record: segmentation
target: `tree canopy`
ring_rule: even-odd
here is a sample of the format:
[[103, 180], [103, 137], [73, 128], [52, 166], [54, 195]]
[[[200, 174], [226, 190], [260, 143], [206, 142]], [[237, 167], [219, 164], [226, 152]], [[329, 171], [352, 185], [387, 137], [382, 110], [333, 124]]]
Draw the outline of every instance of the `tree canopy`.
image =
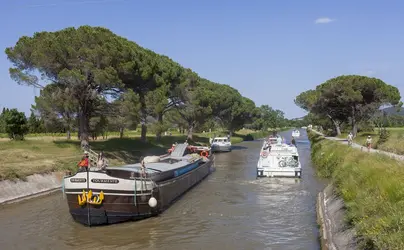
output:
[[[264, 115], [258, 110], [253, 101], [243, 96], [235, 89], [227, 85], [212, 82], [201, 77], [191, 69], [185, 68], [168, 57], [154, 52], [115, 34], [109, 30], [101, 27], [82, 26], [77, 28], [72, 27], [53, 32], [39, 32], [30, 37], [26, 36], [21, 37], [14, 46], [4, 50], [13, 65], [10, 69], [10, 76], [19, 84], [42, 88], [32, 107], [35, 116], [43, 122], [43, 129], [48, 130], [64, 130], [70, 139], [70, 132], [77, 129], [83, 146], [88, 146], [90, 136], [111, 129], [119, 129], [122, 137], [124, 129], [141, 125], [142, 138], [145, 142], [148, 126], [160, 139], [161, 133], [174, 126], [181, 130], [187, 130], [189, 139], [195, 129], [219, 126], [232, 132], [241, 128]], [[269, 117], [277, 121], [265, 122], [255, 127], [260, 129], [278, 125], [278, 117], [283, 117], [283, 113], [279, 111], [277, 115]]]
[[303, 92], [296, 97], [295, 104], [305, 110], [317, 116], [328, 118], [332, 123], [337, 134], [340, 134], [340, 125], [344, 122], [350, 124], [354, 135], [356, 135], [358, 127], [357, 127], [360, 122], [370, 121], [376, 112], [384, 105], [401, 105], [400, 101], [401, 97], [399, 91], [396, 87], [387, 84], [380, 79], [356, 75], [343, 75], [328, 80], [317, 86], [314, 90], [310, 90]]

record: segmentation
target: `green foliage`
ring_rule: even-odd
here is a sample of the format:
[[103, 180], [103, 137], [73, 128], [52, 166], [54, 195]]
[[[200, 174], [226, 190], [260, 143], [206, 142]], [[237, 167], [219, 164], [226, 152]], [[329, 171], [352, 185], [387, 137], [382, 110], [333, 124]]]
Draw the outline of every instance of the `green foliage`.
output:
[[2, 115], [2, 116], [4, 120], [5, 131], [8, 135], [10, 139], [17, 140], [22, 140], [24, 139], [24, 135], [29, 131], [28, 123], [24, 113], [20, 112], [16, 109], [12, 109], [5, 111]]
[[5, 127], [6, 127], [5, 121], [4, 118], [6, 112], [8, 112], [8, 109], [4, 108], [3, 107], [2, 112], [0, 115], [0, 133], [6, 133]]
[[32, 111], [31, 114], [29, 118], [28, 119], [28, 125], [29, 133], [41, 133], [45, 131], [44, 127], [43, 120], [39, 119]]
[[257, 130], [261, 130], [266, 131], [270, 128], [278, 128], [283, 127], [285, 126], [287, 122], [282, 111], [273, 109], [267, 105], [263, 105], [255, 110], [255, 118], [253, 124], [253, 128]]
[[390, 134], [390, 133], [386, 128], [382, 128], [379, 133], [379, 138], [377, 142], [377, 145], [380, 145], [388, 141]]
[[355, 229], [357, 236], [360, 241], [359, 249], [403, 249], [404, 245], [403, 231], [404, 223], [402, 219], [404, 208], [404, 168], [403, 163], [379, 154], [370, 154], [324, 138], [313, 133], [309, 133], [309, 137], [312, 144], [312, 160], [316, 167], [317, 171], [320, 175], [331, 179], [337, 192], [344, 200], [347, 211], [346, 218], [346, 222]]
[[[142, 142], [146, 142], [147, 128], [151, 129], [159, 140], [165, 131], [175, 129], [186, 130], [189, 139], [196, 130], [222, 128], [231, 133], [242, 128], [247, 124], [264, 129], [284, 126], [288, 122], [283, 116], [283, 112], [265, 106], [266, 111], [258, 110], [253, 101], [243, 96], [235, 89], [227, 85], [215, 83], [200, 77], [190, 69], [183, 67], [166, 56], [157, 54], [113, 33], [107, 29], [100, 27], [81, 26], [77, 28], [72, 27], [52, 32], [39, 32], [30, 37], [26, 36], [21, 37], [14, 46], [6, 49], [7, 56], [13, 65], [10, 69], [10, 77], [20, 84], [41, 88], [40, 95], [35, 98], [35, 103], [32, 107], [34, 114], [30, 120], [30, 132], [65, 133], [68, 140], [76, 132], [80, 138], [83, 146], [88, 146], [89, 136], [95, 138], [100, 134], [106, 137], [106, 131], [119, 131], [121, 138], [126, 129], [133, 128], [140, 124]], [[38, 71], [41, 75], [41, 80], [36, 76]]]
[[343, 75], [328, 80], [322, 84], [318, 85], [315, 90], [308, 90], [298, 95], [295, 100], [296, 105], [313, 114], [323, 118], [329, 119], [334, 127], [336, 132], [340, 134], [340, 126], [344, 123], [350, 123], [355, 135], [360, 123], [364, 124], [370, 120], [376, 121], [375, 114], [381, 106], [386, 104], [395, 105], [400, 104], [400, 95], [399, 91], [396, 87], [386, 84], [380, 79], [363, 76], [353, 75]]
[[[89, 121], [97, 98], [101, 95], [109, 93], [118, 87], [120, 82], [117, 72], [115, 68], [118, 64], [124, 47], [124, 43], [123, 39], [115, 35], [107, 29], [95, 27], [83, 26], [77, 29], [73, 28], [68, 28], [54, 32], [40, 32], [36, 33], [31, 37], [21, 37], [14, 47], [6, 48], [6, 53], [13, 66], [10, 70], [11, 77], [18, 83], [43, 88], [37, 77], [32, 73], [36, 70], [40, 72], [44, 79], [46, 79], [51, 83], [57, 83], [58, 91], [62, 93], [58, 99], [64, 97], [77, 102], [75, 111], [78, 112], [82, 140], [88, 142]], [[52, 94], [57, 92], [51, 90]]]

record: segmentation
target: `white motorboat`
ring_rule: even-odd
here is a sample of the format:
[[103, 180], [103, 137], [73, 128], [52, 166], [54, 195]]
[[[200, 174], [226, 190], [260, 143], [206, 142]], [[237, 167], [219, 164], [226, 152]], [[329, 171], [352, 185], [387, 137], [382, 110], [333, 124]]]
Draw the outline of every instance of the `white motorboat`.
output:
[[292, 132], [292, 137], [296, 138], [299, 137], [300, 137], [300, 131], [296, 129]]
[[227, 137], [216, 137], [211, 140], [211, 151], [214, 152], [228, 152], [232, 151], [232, 145], [230, 139]]
[[262, 147], [257, 165], [257, 177], [286, 177], [301, 178], [301, 174], [302, 170], [297, 149], [294, 145], [290, 145], [285, 143], [283, 138], [279, 136], [275, 136], [273, 137], [269, 137], [268, 140], [265, 140]]

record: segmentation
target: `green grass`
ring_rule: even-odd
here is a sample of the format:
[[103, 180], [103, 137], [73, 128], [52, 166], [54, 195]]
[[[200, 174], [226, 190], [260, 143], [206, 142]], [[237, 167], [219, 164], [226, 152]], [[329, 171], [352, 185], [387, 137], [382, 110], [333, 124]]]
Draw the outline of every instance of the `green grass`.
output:
[[346, 221], [347, 225], [354, 227], [360, 242], [360, 249], [404, 249], [404, 163], [379, 154], [372, 154], [355, 149], [334, 141], [324, 139], [324, 138], [310, 132], [309, 136], [312, 143], [312, 159], [313, 163], [316, 167], [318, 175], [323, 177], [330, 178], [336, 189], [337, 194], [341, 196], [345, 202], [346, 208]]
[[[27, 176], [37, 173], [39, 174], [67, 170], [76, 171], [76, 166], [81, 157], [80, 142], [77, 140], [67, 140], [63, 138], [55, 138], [47, 136], [38, 136], [36, 137], [28, 137], [23, 141], [11, 141], [7, 139], [0, 140], [0, 180], [11, 179], [23, 179]], [[90, 141], [91, 148], [97, 152], [102, 151], [109, 160], [111, 165], [117, 165], [127, 163], [133, 163], [138, 161], [140, 157], [152, 154], [163, 154], [176, 142], [184, 142], [187, 136], [178, 133], [171, 136], [163, 136], [161, 141], [157, 142], [154, 135], [148, 135], [146, 143], [141, 142], [138, 134], [128, 132], [126, 137], [122, 138], [113, 137], [106, 140], [99, 139], [94, 141]], [[232, 144], [240, 143], [244, 140], [262, 138], [270, 132], [257, 132], [249, 130], [240, 130], [231, 137]], [[209, 137], [214, 134], [224, 136], [224, 133], [217, 132], [213, 133], [194, 134], [192, 142], [188, 142], [195, 145], [209, 145]]]
[[[377, 130], [376, 128], [374, 132], [364, 132], [358, 133], [357, 137], [353, 140], [357, 143], [361, 145], [365, 145], [366, 139], [368, 135], [372, 136], [372, 139], [373, 143], [372, 147], [377, 149], [386, 151], [398, 154], [404, 154], [404, 128], [387, 128], [387, 129], [390, 133], [390, 135], [386, 143], [379, 144], [377, 142], [379, 138], [378, 128]], [[347, 138], [347, 133], [343, 133], [340, 137], [343, 138]]]

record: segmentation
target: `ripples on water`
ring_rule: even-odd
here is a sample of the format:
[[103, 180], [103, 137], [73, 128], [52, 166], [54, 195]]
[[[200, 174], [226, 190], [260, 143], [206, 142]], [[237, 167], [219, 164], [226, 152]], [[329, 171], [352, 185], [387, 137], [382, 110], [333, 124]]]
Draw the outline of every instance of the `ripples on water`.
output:
[[68, 213], [66, 202], [60, 193], [31, 201], [0, 208], [0, 241], [1, 249], [112, 249], [228, 249], [319, 249], [315, 210], [315, 202], [316, 196], [323, 186], [313, 176], [310, 159], [310, 145], [303, 140], [298, 145], [303, 169], [303, 176], [301, 180], [289, 179], [272, 179], [268, 178], [256, 179], [256, 166], [262, 141], [246, 142], [239, 144], [233, 152], [217, 154], [216, 171], [204, 181], [189, 192], [160, 216], [146, 220], [102, 227], [88, 228], [73, 222]]

